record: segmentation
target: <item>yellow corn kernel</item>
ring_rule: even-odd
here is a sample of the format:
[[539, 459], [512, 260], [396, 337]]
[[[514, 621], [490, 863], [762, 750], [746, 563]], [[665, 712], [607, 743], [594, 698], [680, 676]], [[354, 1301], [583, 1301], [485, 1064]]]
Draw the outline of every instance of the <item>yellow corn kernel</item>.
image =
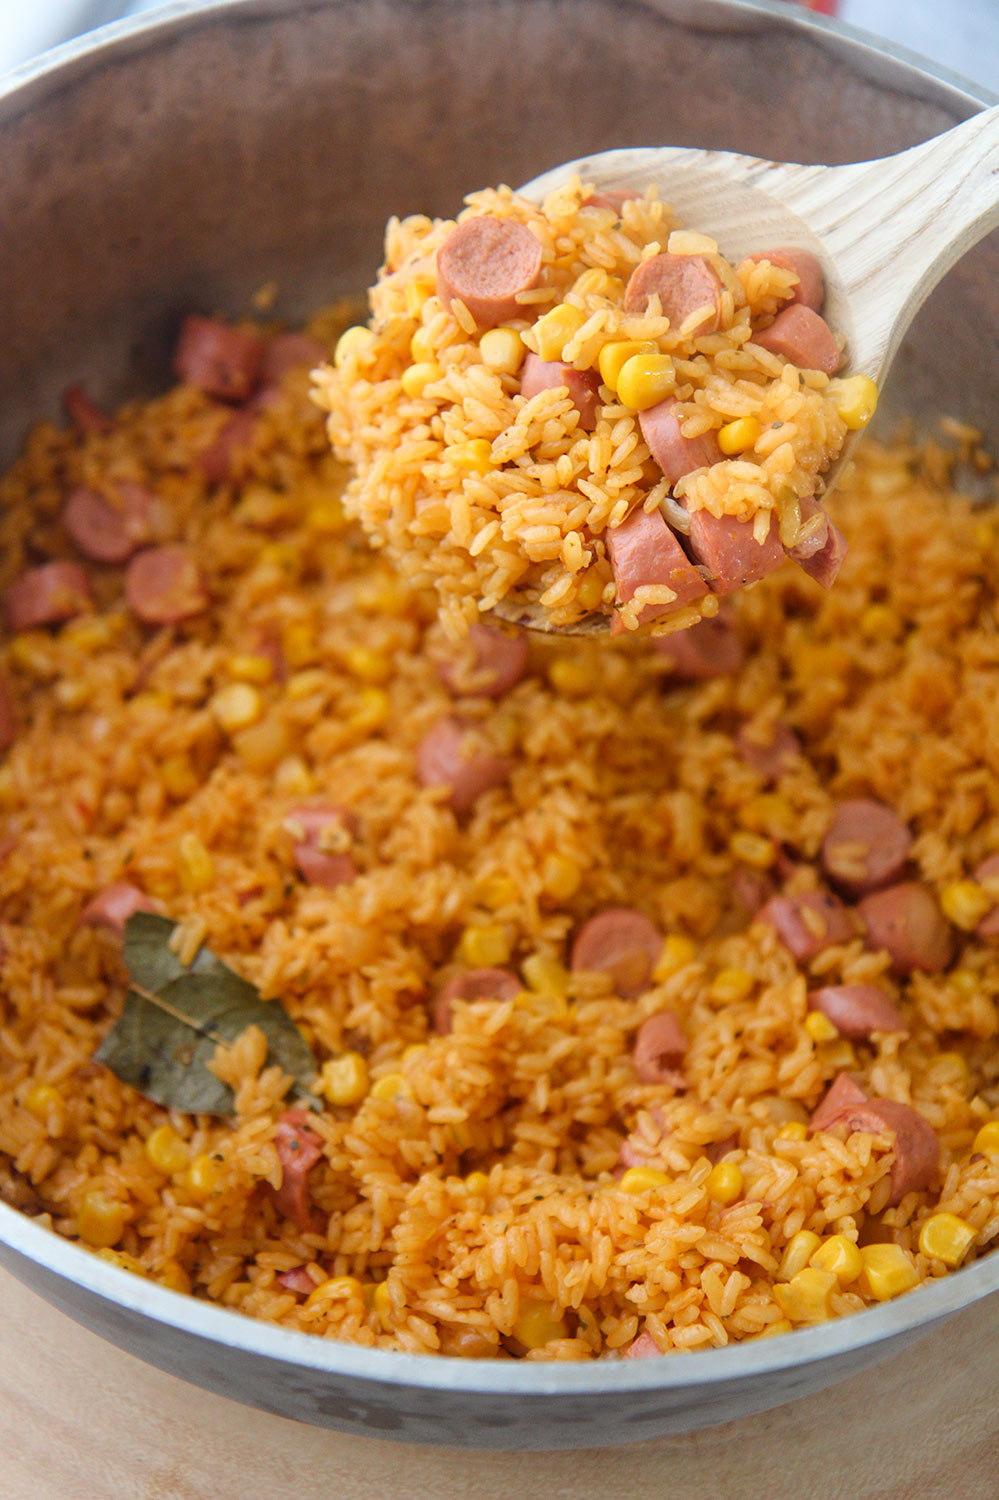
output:
[[376, 1285], [372, 1298], [373, 1310], [384, 1332], [390, 1331], [393, 1306], [391, 1296], [387, 1282], [381, 1282]]
[[675, 385], [675, 374], [672, 360], [669, 356], [660, 354], [641, 354], [633, 356], [624, 363], [618, 375], [616, 395], [620, 403], [632, 410], [640, 411], [650, 408], [671, 394]]
[[520, 890], [516, 883], [508, 876], [499, 874], [490, 876], [477, 885], [476, 892], [478, 901], [493, 911], [518, 901]]
[[798, 1121], [791, 1121], [778, 1131], [776, 1139], [781, 1140], [802, 1141], [808, 1138], [808, 1128], [805, 1123]]
[[568, 1020], [571, 1012], [566, 994], [547, 990], [543, 992], [524, 991], [514, 998], [515, 1009], [528, 1012], [537, 1017], [551, 1021], [564, 1022]]
[[444, 450], [444, 457], [456, 468], [484, 475], [488, 474], [494, 467], [491, 455], [491, 443], [486, 438], [477, 438], [453, 445]]
[[391, 717], [391, 702], [387, 693], [381, 688], [371, 686], [363, 689], [353, 701], [347, 715], [348, 723], [356, 730], [366, 732], [382, 727]]
[[318, 666], [295, 671], [285, 685], [285, 696], [292, 702], [302, 701], [325, 690], [328, 685], [327, 676]]
[[464, 1186], [469, 1193], [476, 1196], [483, 1196], [488, 1190], [489, 1180], [486, 1174], [480, 1171], [472, 1171], [464, 1180]]
[[752, 415], [728, 423], [722, 426], [717, 435], [718, 444], [723, 454], [730, 456], [746, 451], [754, 446], [761, 433], [760, 422]]
[[645, 1193], [669, 1184], [671, 1180], [666, 1172], [650, 1167], [645, 1166], [628, 1168], [623, 1174], [618, 1185], [621, 1191], [636, 1195]]
[[441, 367], [433, 361], [424, 361], [408, 366], [401, 376], [401, 384], [404, 394], [412, 399], [416, 399], [423, 395], [425, 389], [428, 385], [441, 379], [443, 374]]
[[619, 376], [624, 365], [632, 357], [658, 354], [657, 346], [653, 342], [640, 340], [617, 340], [604, 345], [599, 354], [598, 365], [601, 381], [616, 395]]
[[882, 638], [894, 639], [899, 633], [903, 623], [895, 610], [883, 603], [873, 603], [862, 612], [859, 623], [862, 634], [867, 637], [875, 639]]
[[809, 1265], [820, 1270], [833, 1273], [840, 1285], [844, 1286], [856, 1281], [863, 1271], [863, 1262], [859, 1247], [843, 1234], [836, 1234], [824, 1240], [809, 1259]]
[[739, 829], [730, 839], [730, 850], [736, 859], [755, 868], [764, 869], [770, 868], [776, 860], [777, 850], [773, 840], [763, 835]]
[[579, 578], [576, 590], [576, 597], [579, 604], [584, 610], [591, 611], [596, 610], [602, 601], [605, 585], [605, 581], [596, 569], [592, 568], [585, 571]]
[[973, 999], [981, 989], [981, 978], [971, 970], [958, 968], [948, 976], [948, 983], [963, 999]]
[[746, 971], [738, 968], [731, 967], [720, 970], [709, 987], [709, 993], [713, 999], [724, 1002], [735, 1002], [746, 998], [753, 988], [755, 983], [753, 976]]
[[120, 616], [95, 615], [72, 620], [65, 625], [60, 634], [60, 641], [75, 650], [87, 653], [91, 653], [108, 645], [120, 634], [123, 622]]
[[176, 799], [188, 798], [198, 789], [200, 782], [188, 755], [183, 753], [165, 758], [160, 766], [160, 778], [167, 792]]
[[421, 326], [416, 329], [410, 341], [410, 351], [413, 361], [419, 363], [432, 362], [434, 354], [434, 347], [427, 328]]
[[582, 326], [586, 319], [582, 310], [568, 304], [560, 304], [538, 318], [533, 327], [538, 347], [538, 354], [542, 360], [552, 361], [561, 359], [564, 347]]
[[993, 906], [994, 902], [984, 889], [973, 880], [965, 879], [945, 885], [940, 893], [940, 904], [945, 916], [955, 926], [964, 931], [972, 931]]
[[324, 495], [309, 505], [305, 515], [305, 524], [310, 532], [323, 536], [337, 536], [345, 530], [348, 523], [339, 497], [332, 495]]
[[179, 1174], [189, 1167], [189, 1153], [187, 1145], [170, 1125], [166, 1124], [154, 1130], [145, 1142], [145, 1153], [148, 1159], [157, 1170], [168, 1176]]
[[480, 351], [482, 359], [486, 366], [497, 372], [512, 375], [516, 374], [523, 362], [526, 352], [526, 347], [520, 335], [516, 330], [500, 327], [487, 330], [480, 339]]
[[404, 1064], [421, 1059], [428, 1051], [428, 1044], [424, 1043], [413, 1043], [404, 1048], [401, 1059]]
[[840, 1035], [833, 1022], [820, 1011], [812, 1011], [807, 1014], [804, 1022], [805, 1030], [813, 1042], [818, 1043], [833, 1041]]
[[414, 318], [418, 317], [425, 303], [434, 292], [436, 288], [434, 279], [429, 276], [417, 274], [410, 279], [405, 288], [405, 295], [406, 309], [409, 315]]
[[250, 653], [235, 653], [229, 659], [227, 665], [230, 675], [238, 680], [260, 684], [265, 684], [271, 681], [274, 673], [274, 664], [269, 656]]
[[282, 796], [309, 797], [315, 789], [315, 782], [309, 767], [299, 755], [286, 756], [275, 768], [273, 785], [275, 792]]
[[211, 885], [214, 879], [214, 862], [198, 835], [192, 832], [182, 834], [177, 845], [178, 864], [181, 883], [188, 892], [195, 893], [205, 890]]
[[352, 675], [364, 682], [377, 685], [383, 684], [392, 673], [392, 663], [383, 653], [362, 645], [350, 647], [344, 654], [345, 664]]
[[107, 1263], [141, 1277], [147, 1277], [146, 1269], [136, 1257], [105, 1247], [96, 1252], [97, 1258]]
[[55, 1111], [61, 1113], [63, 1102], [62, 1097], [58, 1090], [51, 1085], [39, 1084], [31, 1088], [24, 1100], [24, 1107], [41, 1124], [46, 1124]]
[[85, 1195], [77, 1216], [77, 1232], [84, 1242], [94, 1248], [112, 1248], [120, 1240], [129, 1216], [126, 1206], [120, 1202], [109, 1198], [98, 1190], [92, 1190]]
[[690, 939], [680, 934], [670, 934], [665, 939], [662, 951], [653, 971], [653, 978], [656, 983], [663, 983], [674, 974], [695, 961], [696, 957], [696, 947]]
[[780, 1319], [770, 1324], [758, 1334], [754, 1336], [757, 1339], [765, 1339], [781, 1335], [793, 1331], [793, 1326], [789, 1320], [785, 1319]]
[[262, 710], [261, 696], [257, 688], [250, 683], [236, 682], [219, 689], [210, 700], [210, 709], [220, 727], [226, 732], [231, 733], [250, 726], [259, 720]]
[[859, 374], [832, 381], [828, 388], [828, 394], [838, 414], [850, 430], [859, 430], [869, 423], [877, 408], [879, 392], [875, 382], [865, 375]]
[[943, 1212], [932, 1216], [924, 1223], [919, 1236], [919, 1249], [927, 1257], [941, 1260], [949, 1267], [958, 1267], [976, 1238], [976, 1230], [970, 1223], [951, 1213]]
[[199, 1202], [207, 1202], [217, 1187], [222, 1175], [222, 1164], [209, 1154], [203, 1153], [196, 1156], [192, 1162], [186, 1175], [186, 1186], [193, 1197]]
[[257, 723], [235, 733], [232, 738], [233, 748], [248, 769], [260, 773], [270, 773], [287, 754], [289, 747], [288, 730], [278, 717], [270, 716]]
[[761, 833], [767, 833], [780, 840], [790, 836], [794, 831], [796, 824], [796, 815], [790, 802], [784, 795], [773, 793], [762, 793], [744, 802], [739, 814], [740, 821], [747, 827]]
[[736, 1201], [742, 1193], [744, 1185], [744, 1178], [740, 1167], [733, 1163], [720, 1163], [715, 1166], [707, 1177], [705, 1185], [710, 1198], [717, 1203], [726, 1206]]
[[40, 631], [25, 631], [13, 637], [8, 646], [7, 655], [9, 665], [17, 671], [40, 680], [47, 680], [55, 674], [56, 668], [52, 653], [52, 641], [48, 635]]
[[779, 1281], [788, 1281], [806, 1267], [812, 1255], [820, 1246], [821, 1240], [819, 1235], [809, 1230], [801, 1230], [792, 1236], [785, 1247], [778, 1269], [777, 1276]]
[[859, 1248], [864, 1268], [860, 1280], [862, 1290], [878, 1301], [886, 1301], [910, 1290], [918, 1284], [919, 1278], [917, 1271], [902, 1248], [893, 1243], [875, 1243]]
[[511, 949], [511, 942], [505, 926], [493, 923], [467, 927], [462, 934], [458, 946], [458, 959], [473, 968], [502, 966], [508, 961]]
[[521, 966], [521, 971], [526, 984], [533, 993], [559, 996], [564, 998], [568, 994], [569, 978], [567, 970], [559, 961], [543, 954], [536, 953], [526, 957]]
[[373, 336], [370, 330], [362, 326], [353, 326], [346, 329], [338, 340], [335, 347], [333, 361], [336, 368], [343, 368], [348, 359], [359, 353], [372, 343]]
[[406, 1079], [400, 1073], [392, 1073], [383, 1076], [372, 1085], [370, 1091], [370, 1096], [383, 1102], [392, 1101], [398, 1098], [412, 1098], [412, 1091]]
[[533, 1299], [527, 1299], [521, 1302], [519, 1313], [513, 1328], [513, 1336], [528, 1349], [540, 1349], [553, 1340], [568, 1337], [568, 1330], [564, 1319], [553, 1311], [550, 1302]]
[[327, 1100], [334, 1106], [344, 1107], [356, 1104], [367, 1094], [369, 1082], [367, 1064], [363, 1056], [354, 1051], [348, 1051], [327, 1062], [322, 1066], [320, 1088]]
[[170, 1259], [164, 1263], [157, 1276], [160, 1283], [169, 1289], [189, 1296], [192, 1288], [191, 1280], [189, 1274], [180, 1262], [174, 1259]]
[[316, 659], [317, 651], [316, 631], [310, 622], [302, 620], [290, 622], [282, 631], [282, 651], [288, 666], [297, 670], [310, 664]]
[[356, 1300], [360, 1302], [364, 1300], [364, 1289], [360, 1281], [352, 1276], [338, 1276], [326, 1280], [318, 1284], [313, 1292], [308, 1295], [304, 1304], [304, 1308], [311, 1311], [327, 1307], [331, 1302], [343, 1300]]
[[785, 1317], [793, 1323], [816, 1323], [828, 1320], [832, 1316], [831, 1298], [838, 1285], [837, 1278], [833, 1273], [812, 1267], [805, 1267], [785, 1283], [775, 1285], [774, 1290], [775, 1297]]
[[541, 875], [544, 888], [548, 894], [559, 900], [568, 900], [578, 891], [582, 882], [582, 871], [575, 861], [563, 855], [554, 853], [547, 856], [542, 865]]
[[967, 1083], [969, 1073], [967, 1061], [960, 1053], [952, 1050], [948, 1050], [939, 1052], [930, 1065], [935, 1072], [952, 1075], [948, 1081], [962, 1085]]
[[593, 691], [597, 683], [597, 674], [595, 662], [577, 657], [558, 657], [549, 665], [548, 674], [551, 684], [556, 691], [568, 697], [581, 697]]
[[989, 1121], [978, 1130], [973, 1145], [973, 1152], [984, 1154], [999, 1154], [999, 1121]]

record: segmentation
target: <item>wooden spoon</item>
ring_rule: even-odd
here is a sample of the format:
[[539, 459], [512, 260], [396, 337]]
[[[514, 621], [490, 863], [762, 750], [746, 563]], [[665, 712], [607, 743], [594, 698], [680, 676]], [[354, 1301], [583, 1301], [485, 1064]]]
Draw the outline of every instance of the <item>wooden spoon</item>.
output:
[[[576, 175], [599, 191], [631, 189], [639, 196], [653, 183], [684, 225], [715, 238], [723, 255], [735, 264], [748, 254], [782, 245], [806, 247], [818, 257], [826, 280], [824, 314], [831, 327], [847, 339], [844, 373], [863, 373], [881, 385], [910, 321], [938, 281], [980, 239], [999, 224], [999, 109], [999, 105], [979, 113], [945, 133], [892, 157], [833, 167], [779, 163], [725, 152], [680, 148], [640, 148], [609, 151], [561, 165], [532, 180], [519, 191], [538, 201]], [[528, 628], [561, 634], [600, 635], [609, 631], [610, 617], [590, 614], [571, 626], [552, 630], [539, 606], [503, 600], [494, 613]], [[832, 490], [860, 435], [849, 433], [842, 452], [823, 477], [824, 494]]]

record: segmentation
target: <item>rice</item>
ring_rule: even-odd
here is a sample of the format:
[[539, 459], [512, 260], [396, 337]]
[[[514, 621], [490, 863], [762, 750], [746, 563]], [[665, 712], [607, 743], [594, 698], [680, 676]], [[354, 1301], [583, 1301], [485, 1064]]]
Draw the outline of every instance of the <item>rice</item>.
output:
[[[973, 1150], [977, 1132], [999, 1106], [997, 951], [963, 930], [949, 971], [891, 980], [887, 956], [853, 941], [825, 950], [806, 973], [737, 899], [738, 883], [789, 851], [807, 879], [837, 798], [868, 794], [889, 803], [912, 825], [919, 878], [941, 893], [999, 847], [997, 572], [994, 522], [948, 488], [942, 448], [866, 446], [834, 511], [853, 548], [831, 594], [786, 569], [736, 599], [730, 610], [747, 654], [740, 672], [678, 685], [652, 644], [531, 641], [527, 675], [499, 699], [446, 688], [439, 669], [473, 665], [470, 645], [449, 643], [430, 594], [409, 587], [348, 523], [335, 497], [347, 485], [298, 371], [262, 412], [243, 476], [209, 485], [195, 460], [223, 419], [210, 400], [187, 387], [123, 409], [110, 433], [82, 436], [41, 424], [0, 486], [4, 588], [29, 560], [72, 554], [57, 517], [74, 485], [125, 474], [161, 494], [207, 573], [213, 608], [176, 629], [144, 630], [122, 603], [120, 569], [93, 569], [96, 609], [54, 631], [21, 632], [2, 649], [19, 731], [0, 769], [5, 856], [0, 869], [0, 1193], [51, 1228], [150, 1280], [288, 1327], [381, 1348], [551, 1360], [617, 1357], [645, 1333], [662, 1352], [706, 1349], [790, 1328], [780, 1297], [782, 1263], [800, 1232], [897, 1245], [918, 1286], [947, 1272], [918, 1242], [933, 1215], [952, 1212], [972, 1228], [974, 1257], [999, 1234], [999, 1153]], [[298, 1228], [274, 1200], [284, 1174], [276, 1142], [290, 1087], [255, 1028], [216, 1056], [215, 1071], [236, 1091], [235, 1119], [188, 1115], [155, 1106], [91, 1059], [123, 1001], [120, 938], [78, 922], [86, 901], [123, 878], [163, 905], [186, 957], [202, 942], [291, 1014], [323, 1066], [347, 1056], [363, 1081], [358, 1099], [310, 1117], [323, 1154], [308, 1180], [315, 1221]], [[940, 1185], [888, 1207], [892, 1134], [805, 1133], [802, 1126], [832, 1080], [846, 1069], [872, 1094], [915, 1105], [942, 1141]], [[415, 754], [426, 731], [454, 707], [513, 768], [461, 821], [415, 774]], [[586, 918], [612, 905], [638, 908], [666, 938], [653, 979], [634, 999], [616, 995], [607, 975], [568, 967], [570, 941]], [[882, 983], [897, 1000], [910, 1034], [815, 1041], [805, 1024], [808, 988], [837, 982]], [[314, 798], [353, 810], [356, 879], [328, 891], [295, 871], [296, 808]], [[668, 1009], [688, 1040], [681, 1087], [638, 1082], [631, 1054], [638, 1025]], [[736, 751], [737, 728], [780, 720], [797, 730], [804, 752], [769, 791]], [[432, 1030], [429, 1005], [447, 977], [487, 962], [520, 976], [512, 998], [454, 1003], [449, 1033]], [[265, 652], [281, 662], [261, 683], [258, 722], [227, 733], [208, 706], [247, 656]], [[831, 1290], [825, 1313], [845, 1316], [876, 1299], [857, 1279]], [[618, 1176], [623, 1148], [655, 1174], [645, 1191], [627, 1191]], [[739, 1172], [736, 1197], [722, 1203], [709, 1186], [716, 1161]], [[169, 1171], [155, 1163], [164, 1126], [178, 1139]], [[342, 322], [330, 316], [310, 329], [330, 349]], [[278, 1278], [299, 1269], [314, 1292], [292, 1291]]]

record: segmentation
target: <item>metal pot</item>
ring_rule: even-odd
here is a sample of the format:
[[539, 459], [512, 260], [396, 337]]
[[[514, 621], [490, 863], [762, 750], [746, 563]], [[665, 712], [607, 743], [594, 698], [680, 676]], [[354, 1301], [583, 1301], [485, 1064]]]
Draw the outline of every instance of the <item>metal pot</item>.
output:
[[[181, 1], [149, 20], [112, 27], [13, 74], [0, 94], [0, 276], [5, 316], [0, 365], [0, 460], [7, 462], [33, 420], [56, 412], [59, 390], [75, 378], [106, 403], [162, 386], [177, 318], [188, 309], [240, 311], [263, 282], [278, 283], [277, 313], [290, 318], [366, 284], [380, 257], [380, 233], [390, 212], [454, 213], [465, 189], [494, 181], [522, 182], [559, 160], [620, 144], [701, 144], [782, 159], [835, 162], [891, 153], [936, 133], [991, 101], [916, 60], [875, 48], [861, 37], [773, 4], [717, 0], [222, 0], [205, 5]], [[561, 1365], [453, 1360], [366, 1350], [269, 1326], [130, 1277], [0, 1204], [0, 1263], [73, 1318], [159, 1368], [251, 1405], [311, 1423], [420, 1443], [517, 1448], [596, 1447], [674, 1433], [763, 1411], [826, 1386], [873, 1363], [999, 1287], [999, 1257], [989, 1257], [896, 1303], [778, 1339], [662, 1360]], [[993, 236], [957, 267], [919, 315], [891, 380], [896, 406], [919, 419], [946, 408], [999, 441], [999, 413], [991, 396], [999, 321], [999, 241]]]

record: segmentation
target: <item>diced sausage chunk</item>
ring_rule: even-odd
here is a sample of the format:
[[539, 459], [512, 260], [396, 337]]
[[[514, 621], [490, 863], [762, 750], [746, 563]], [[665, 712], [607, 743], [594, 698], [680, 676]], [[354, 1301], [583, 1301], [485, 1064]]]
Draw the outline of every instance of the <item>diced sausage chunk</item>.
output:
[[310, 1274], [307, 1265], [300, 1265], [280, 1274], [277, 1279], [284, 1288], [299, 1296], [309, 1296], [316, 1288], [317, 1283]]
[[303, 334], [293, 332], [275, 336], [264, 345], [259, 368], [259, 376], [263, 386], [278, 382], [293, 369], [311, 368], [320, 365], [326, 357], [326, 351], [317, 341]]
[[433, 1000], [431, 1008], [431, 1017], [435, 1031], [442, 1035], [450, 1032], [452, 1024], [452, 1005], [455, 1000], [473, 1001], [488, 999], [503, 1001], [514, 998], [524, 988], [517, 976], [508, 970], [500, 968], [479, 968], [456, 974], [442, 987]]
[[[976, 936], [982, 941], [990, 944], [999, 942], [999, 903], [981, 919], [976, 929]], [[974, 871], [974, 880], [979, 883], [995, 881], [999, 887], [999, 854], [988, 856]]]
[[841, 1072], [837, 1076], [812, 1114], [809, 1121], [809, 1129], [814, 1132], [826, 1130], [837, 1117], [854, 1106], [866, 1103], [868, 1099], [867, 1093], [853, 1078], [849, 1073]]
[[666, 586], [676, 595], [674, 600], [661, 603], [649, 603], [640, 610], [638, 617], [640, 623], [659, 617], [703, 597], [708, 592], [704, 580], [686, 557], [676, 538], [658, 510], [648, 513], [639, 506], [620, 525], [607, 530], [604, 536], [620, 603], [628, 604], [643, 586]]
[[173, 360], [173, 367], [178, 380], [220, 400], [242, 403], [251, 396], [257, 385], [264, 352], [264, 342], [255, 335], [240, 331], [218, 321], [190, 314], [183, 321]]
[[0, 676], [0, 753], [6, 751], [14, 741], [16, 734], [16, 721], [11, 693], [5, 679]]
[[776, 895], [758, 914], [758, 920], [774, 927], [781, 941], [798, 963], [807, 964], [828, 947], [849, 941], [855, 934], [847, 911], [831, 892], [818, 890], [792, 895]]
[[302, 1231], [310, 1228], [312, 1223], [309, 1183], [309, 1174], [322, 1157], [322, 1142], [320, 1136], [310, 1127], [308, 1110], [290, 1109], [282, 1114], [277, 1124], [274, 1141], [282, 1172], [281, 1186], [272, 1190], [273, 1201], [282, 1215], [293, 1220]]
[[785, 358], [798, 368], [819, 370], [830, 376], [837, 372], [842, 362], [842, 354], [834, 335], [822, 317], [812, 309], [801, 304], [793, 304], [778, 313], [770, 327], [753, 334], [753, 342], [772, 353]]
[[680, 255], [663, 252], [641, 262], [632, 273], [625, 290], [624, 308], [627, 313], [645, 313], [652, 295], [658, 295], [661, 312], [669, 318], [672, 329], [678, 330], [692, 314], [703, 311], [703, 317], [692, 331], [696, 336], [717, 332], [721, 322], [721, 279], [706, 257], [699, 255]]
[[[890, 1193], [887, 1206], [896, 1206], [909, 1192], [925, 1190], [932, 1184], [939, 1168], [940, 1142], [936, 1132], [927, 1120], [915, 1108], [892, 1100], [877, 1098], [868, 1099], [848, 1075], [841, 1074], [813, 1116], [810, 1125], [811, 1131], [832, 1129], [843, 1124], [848, 1132], [861, 1131], [878, 1135], [890, 1133], [894, 1136], [893, 1147], [894, 1160], [889, 1175]], [[832, 1095], [845, 1077], [849, 1085], [842, 1089], [840, 1098], [834, 1099]]]
[[846, 538], [824, 513], [820, 504], [814, 498], [808, 497], [800, 502], [802, 520], [807, 522], [819, 517], [819, 522], [804, 539], [787, 549], [788, 555], [823, 588], [829, 589], [837, 577], [848, 549]]
[[637, 195], [631, 192], [620, 190], [607, 190], [602, 192], [594, 193], [582, 200], [581, 207], [593, 207], [612, 211], [620, 217], [624, 204]]
[[87, 610], [92, 605], [92, 595], [88, 577], [80, 564], [59, 559], [22, 572], [9, 586], [5, 601], [5, 610], [8, 626], [13, 632], [61, 623]]
[[520, 394], [527, 400], [544, 390], [565, 387], [572, 402], [579, 414], [579, 428], [591, 432], [596, 425], [601, 405], [599, 394], [599, 376], [592, 370], [581, 371], [562, 361], [546, 361], [529, 351], [524, 360], [521, 372]]
[[479, 695], [491, 698], [498, 698], [515, 686], [523, 677], [527, 669], [529, 653], [528, 641], [524, 632], [511, 633], [476, 623], [470, 627], [468, 639], [472, 660], [449, 661], [440, 664], [439, 673], [447, 689], [456, 695]]
[[800, 304], [817, 312], [821, 310], [825, 295], [824, 279], [820, 263], [813, 253], [800, 247], [778, 247], [771, 250], [756, 252], [746, 258], [752, 262], [768, 261], [780, 269], [793, 272], [799, 279], [782, 301], [784, 305]]
[[206, 610], [210, 601], [200, 568], [189, 550], [181, 545], [168, 545], [139, 552], [129, 563], [125, 574], [124, 589], [126, 600], [137, 617], [146, 624], [159, 626], [177, 624]]
[[740, 867], [733, 872], [731, 883], [732, 893], [737, 903], [747, 912], [754, 916], [776, 893], [776, 887], [770, 876], [764, 872], [746, 867]]
[[856, 983], [847, 983], [819, 988], [808, 994], [808, 1009], [824, 1014], [833, 1024], [841, 1035], [851, 1039], [869, 1038], [875, 1032], [906, 1033], [907, 1027], [895, 1004], [883, 990], [875, 986]]
[[904, 882], [866, 896], [859, 904], [857, 910], [867, 929], [867, 940], [871, 947], [885, 950], [891, 955], [893, 972], [904, 975], [917, 970], [932, 973], [941, 972], [950, 963], [953, 952], [952, 933], [940, 910], [932, 893], [917, 882]]
[[668, 663], [670, 674], [685, 681], [700, 681], [737, 672], [744, 662], [745, 653], [741, 639], [733, 621], [720, 615], [714, 618], [703, 619], [686, 629], [653, 640], [650, 647]]
[[681, 478], [697, 469], [715, 464], [723, 458], [715, 432], [711, 430], [692, 438], [685, 437], [681, 429], [681, 419], [676, 415], [678, 404], [676, 398], [670, 396], [639, 413], [639, 426], [652, 457], [671, 486], [675, 485]]
[[866, 894], [897, 880], [904, 868], [912, 846], [912, 837], [908, 826], [890, 806], [872, 799], [855, 799], [838, 803], [821, 848], [822, 866], [833, 881], [853, 895]]
[[284, 826], [294, 839], [293, 858], [300, 873], [309, 884], [330, 889], [352, 882], [358, 873], [350, 849], [356, 829], [356, 821], [348, 811], [334, 806], [315, 804], [304, 804], [291, 809], [284, 820]]
[[741, 759], [768, 783], [776, 781], [783, 773], [801, 754], [801, 746], [797, 736], [789, 727], [777, 721], [770, 721], [764, 724], [748, 724], [741, 727], [736, 736], [736, 749]]
[[482, 215], [469, 218], [456, 225], [442, 245], [437, 255], [437, 289], [443, 304], [450, 310], [453, 301], [460, 300], [480, 327], [489, 327], [528, 314], [516, 296], [535, 287], [540, 279], [542, 264], [542, 245], [525, 226], [513, 219]]
[[429, 788], [447, 788], [449, 806], [460, 816], [470, 812], [481, 793], [506, 783], [512, 767], [510, 760], [496, 754], [485, 745], [479, 732], [451, 715], [437, 721], [425, 734], [417, 750], [417, 774], [422, 785]]
[[583, 923], [574, 940], [571, 955], [571, 966], [574, 971], [599, 971], [609, 974], [617, 994], [628, 997], [637, 994], [647, 987], [653, 968], [662, 950], [663, 938], [655, 924], [641, 912], [630, 908], [608, 908], [598, 913]]
[[679, 1070], [687, 1049], [687, 1040], [677, 1018], [672, 1012], [664, 1011], [648, 1017], [638, 1029], [632, 1055], [636, 1077], [642, 1084], [668, 1084], [676, 1088], [682, 1087], [684, 1083], [683, 1073]]
[[258, 412], [245, 410], [237, 413], [225, 421], [214, 438], [197, 456], [196, 462], [206, 480], [211, 484], [224, 483], [240, 477], [245, 466], [247, 454], [252, 445], [259, 421]]
[[728, 515], [717, 517], [702, 508], [692, 513], [689, 541], [694, 556], [710, 570], [712, 591], [722, 596], [760, 579], [781, 565], [784, 555], [776, 525], [771, 523], [770, 529], [762, 544], [755, 539], [753, 522]]
[[81, 926], [103, 927], [118, 935], [123, 937], [127, 919], [137, 912], [153, 912], [158, 909], [156, 903], [138, 888], [129, 882], [114, 882], [95, 894], [82, 910], [79, 920]]
[[137, 483], [125, 482], [119, 486], [113, 499], [106, 498], [95, 491], [82, 487], [73, 491], [67, 500], [62, 513], [63, 524], [72, 541], [87, 558], [93, 561], [113, 565], [124, 563], [136, 550], [153, 540], [156, 521], [157, 503], [153, 495]]
[[71, 422], [80, 434], [84, 436], [109, 432], [114, 425], [113, 418], [93, 401], [81, 384], [73, 384], [63, 392], [63, 403]]
[[638, 1359], [662, 1356], [662, 1352], [650, 1333], [644, 1332], [633, 1340], [625, 1349], [622, 1357], [628, 1359]]

